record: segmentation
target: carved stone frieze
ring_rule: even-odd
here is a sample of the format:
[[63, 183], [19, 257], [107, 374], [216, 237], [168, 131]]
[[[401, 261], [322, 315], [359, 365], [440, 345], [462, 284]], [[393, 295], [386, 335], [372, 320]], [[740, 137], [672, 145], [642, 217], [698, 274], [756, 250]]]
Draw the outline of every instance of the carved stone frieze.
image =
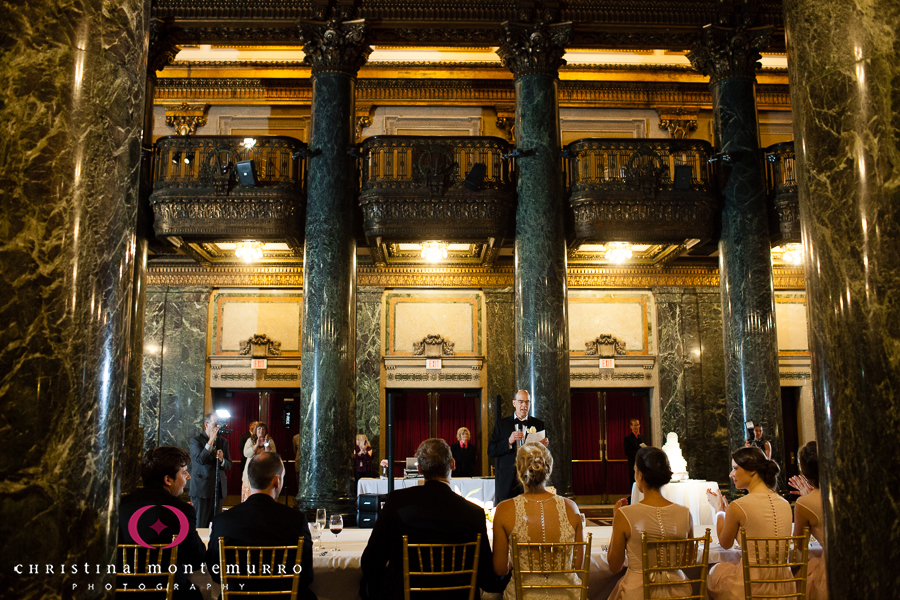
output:
[[453, 356], [455, 343], [445, 339], [440, 335], [428, 335], [420, 342], [413, 343], [413, 355], [418, 356], [434, 357], [447, 356]]
[[172, 23], [172, 19], [164, 20], [153, 17], [150, 21], [149, 33], [148, 77], [156, 81], [156, 73], [173, 63], [178, 52], [178, 42], [177, 35], [179, 31]]
[[360, 67], [365, 63], [372, 51], [366, 40], [366, 20], [342, 21], [334, 19], [327, 22], [299, 21], [298, 26], [306, 58], [312, 69], [312, 74], [327, 73], [339, 73], [355, 77]]
[[738, 27], [724, 27], [710, 24], [705, 26], [701, 35], [687, 56], [693, 66], [701, 73], [709, 77], [711, 85], [728, 78], [740, 78], [755, 79], [761, 56], [760, 51], [765, 49], [770, 45], [773, 30], [772, 26], [750, 27], [749, 19], [741, 18]]
[[207, 120], [207, 114], [210, 106], [207, 104], [189, 104], [185, 102], [178, 105], [165, 105], [166, 115], [165, 119], [166, 124], [174, 128], [177, 135], [195, 135], [198, 127], [206, 126]]
[[594, 340], [585, 343], [585, 355], [591, 356], [610, 357], [618, 355], [626, 355], [626, 343], [615, 336], [611, 334], [602, 334]]
[[529, 75], [547, 75], [558, 77], [559, 68], [567, 63], [563, 58], [573, 27], [571, 22], [550, 24], [542, 21], [533, 23], [503, 22], [503, 32], [497, 53], [504, 67], [509, 68], [517, 79]]
[[249, 339], [240, 341], [240, 349], [239, 354], [242, 356], [262, 357], [269, 356], [281, 356], [281, 342], [270, 339], [266, 334], [255, 334]]

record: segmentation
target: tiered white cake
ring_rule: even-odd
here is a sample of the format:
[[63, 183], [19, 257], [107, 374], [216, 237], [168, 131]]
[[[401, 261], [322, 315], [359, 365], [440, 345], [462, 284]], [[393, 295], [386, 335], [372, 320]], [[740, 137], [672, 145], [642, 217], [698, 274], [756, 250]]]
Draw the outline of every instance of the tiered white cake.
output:
[[671, 432], [667, 434], [667, 439], [662, 449], [667, 455], [673, 473], [672, 482], [686, 481], [689, 477], [687, 471], [687, 464], [684, 458], [678, 442], [678, 437], [676, 433]]

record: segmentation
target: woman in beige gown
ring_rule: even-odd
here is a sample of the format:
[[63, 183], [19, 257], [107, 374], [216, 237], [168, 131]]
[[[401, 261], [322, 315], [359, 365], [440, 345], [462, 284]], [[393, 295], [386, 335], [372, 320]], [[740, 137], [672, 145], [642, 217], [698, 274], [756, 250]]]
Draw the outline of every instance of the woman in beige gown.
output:
[[[493, 522], [494, 528], [493, 563], [496, 574], [503, 576], [509, 572], [512, 565], [510, 537], [515, 534], [520, 543], [535, 543], [584, 541], [581, 515], [574, 501], [558, 496], [545, 488], [553, 468], [553, 459], [548, 449], [539, 443], [528, 443], [519, 448], [516, 458], [517, 474], [524, 488], [522, 495], [503, 501], [498, 505]], [[526, 598], [532, 597], [543, 600], [573, 600], [580, 597], [577, 589], [559, 589], [555, 590], [526, 590]], [[578, 584], [579, 580], [574, 576], [559, 575], [525, 583], [560, 584]], [[573, 558], [579, 566], [584, 556], [572, 556], [572, 552], [556, 553], [557, 564], [548, 566], [567, 569]], [[504, 600], [515, 600], [515, 579], [505, 587]], [[523, 552], [520, 556], [520, 563], [526, 564], [527, 558]]]
[[[730, 475], [736, 488], [748, 490], [748, 494], [728, 505], [718, 489], [707, 492], [709, 501], [716, 513], [716, 525], [719, 543], [724, 549], [730, 549], [735, 542], [741, 527], [745, 528], [747, 537], [785, 537], [791, 535], [792, 519], [790, 504], [774, 492], [780, 468], [775, 461], [768, 460], [761, 449], [754, 447], [744, 447], [732, 453], [733, 470]], [[708, 591], [711, 600], [744, 600], [743, 570], [740, 563], [723, 562], [716, 565], [710, 570], [708, 581]], [[794, 593], [794, 584], [763, 584], [754, 586], [754, 594], [770, 595]], [[785, 568], [783, 573], [758, 573], [764, 570], [753, 568], [754, 576], [791, 578], [790, 571]], [[751, 552], [751, 563], [755, 560]]]
[[[812, 536], [825, 548], [822, 498], [819, 486], [819, 477], [816, 441], [810, 441], [799, 450], [799, 461], [802, 478], [792, 477], [789, 483], [798, 490], [801, 495], [796, 502], [794, 520], [793, 535], [802, 535], [804, 528], [808, 527]], [[809, 558], [807, 577], [807, 599], [812, 600], [828, 600], [828, 595], [824, 556]]]
[[[672, 473], [668, 458], [662, 450], [652, 447], [644, 447], [639, 450], [635, 459], [635, 484], [644, 495], [642, 501], [628, 507], [624, 498], [616, 503], [607, 560], [611, 573], [618, 573], [623, 567], [627, 551], [628, 566], [625, 576], [619, 580], [608, 600], [643, 600], [642, 540], [641, 533], [646, 532], [651, 540], [670, 539], [684, 539], [691, 536], [693, 529], [689, 508], [671, 502], [663, 498], [659, 488], [671, 481]], [[691, 596], [690, 585], [657, 587], [655, 598]], [[687, 579], [681, 570], [663, 574], [670, 581]]]

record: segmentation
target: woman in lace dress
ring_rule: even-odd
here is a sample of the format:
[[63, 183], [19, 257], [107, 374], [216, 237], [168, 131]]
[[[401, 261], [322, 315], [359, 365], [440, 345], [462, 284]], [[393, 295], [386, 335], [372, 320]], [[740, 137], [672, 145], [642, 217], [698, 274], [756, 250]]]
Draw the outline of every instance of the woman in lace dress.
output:
[[[671, 481], [672, 473], [668, 458], [662, 450], [652, 447], [644, 447], [639, 450], [635, 459], [635, 483], [644, 496], [642, 501], [632, 506], [626, 506], [627, 500], [623, 498], [617, 502], [614, 508], [613, 530], [611, 535], [607, 560], [611, 573], [618, 573], [622, 569], [627, 551], [628, 567], [625, 575], [618, 583], [608, 600], [643, 600], [642, 542], [640, 533], [647, 532], [649, 538], [654, 540], [667, 539], [684, 539], [691, 536], [693, 530], [691, 514], [688, 508], [671, 502], [663, 498], [659, 488]], [[692, 591], [689, 585], [658, 587], [656, 598], [690, 596]], [[663, 575], [669, 580], [686, 580], [685, 573], [678, 571]]]
[[[724, 549], [731, 549], [742, 527], [746, 528], [747, 537], [783, 537], [791, 535], [792, 519], [790, 504], [774, 492], [780, 468], [775, 461], [768, 460], [761, 449], [754, 447], [744, 447], [732, 453], [733, 469], [730, 475], [736, 488], [748, 490], [748, 494], [729, 505], [718, 490], [707, 491], [709, 501], [716, 513], [716, 525], [719, 543]], [[743, 570], [739, 563], [722, 562], [711, 569], [708, 581], [708, 591], [712, 600], [742, 600], [744, 596]], [[754, 594], [773, 595], [794, 593], [794, 584], [764, 584], [754, 586]], [[760, 577], [772, 578], [780, 574], [784, 578], [791, 578], [789, 570], [785, 568], [785, 573], [759, 573]], [[754, 553], [751, 552], [751, 562], [755, 561]]]
[[[583, 541], [583, 527], [580, 513], [574, 501], [560, 497], [545, 489], [553, 466], [553, 459], [548, 449], [540, 443], [528, 443], [519, 448], [516, 458], [517, 475], [524, 488], [524, 494], [499, 503], [494, 518], [494, 528], [493, 565], [497, 575], [506, 575], [512, 567], [510, 536], [515, 535], [520, 543], [543, 543]], [[557, 590], [526, 590], [526, 597], [544, 600], [566, 600], [580, 597], [577, 589], [561, 589]], [[535, 582], [556, 584], [565, 583], [578, 584], [578, 578], [562, 575], [558, 578]], [[572, 559], [572, 552], [555, 554], [559, 563], [556, 567], [567, 567]], [[504, 600], [515, 599], [515, 580], [506, 585]], [[527, 556], [520, 554], [520, 564], [527, 564]], [[583, 556], [575, 556], [576, 564], [580, 566]]]
[[[819, 486], [819, 473], [817, 455], [817, 441], [810, 441], [799, 450], [799, 461], [802, 477], [792, 477], [789, 483], [798, 490], [801, 497], [796, 501], [794, 519], [793, 535], [802, 535], [804, 528], [809, 527], [812, 536], [825, 548], [822, 498]], [[828, 596], [824, 556], [809, 558], [807, 578], [807, 597], [811, 600], [827, 600]]]

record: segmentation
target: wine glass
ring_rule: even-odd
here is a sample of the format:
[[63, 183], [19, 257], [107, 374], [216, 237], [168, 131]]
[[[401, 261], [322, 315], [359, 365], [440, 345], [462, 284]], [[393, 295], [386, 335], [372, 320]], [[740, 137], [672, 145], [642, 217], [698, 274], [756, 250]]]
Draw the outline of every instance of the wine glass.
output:
[[343, 523], [342, 516], [338, 514], [339, 515], [332, 515], [330, 519], [330, 530], [335, 536], [335, 546], [334, 551], [336, 552], [340, 550], [337, 546], [337, 535], [342, 531], [343, 527]]
[[316, 521], [318, 525], [320, 532], [325, 531], [327, 527], [326, 509], [320, 508], [316, 512]]
[[320, 548], [319, 544], [321, 536], [321, 528], [320, 523], [316, 522], [311, 522], [309, 526], [313, 542], [313, 551], [318, 552]]

